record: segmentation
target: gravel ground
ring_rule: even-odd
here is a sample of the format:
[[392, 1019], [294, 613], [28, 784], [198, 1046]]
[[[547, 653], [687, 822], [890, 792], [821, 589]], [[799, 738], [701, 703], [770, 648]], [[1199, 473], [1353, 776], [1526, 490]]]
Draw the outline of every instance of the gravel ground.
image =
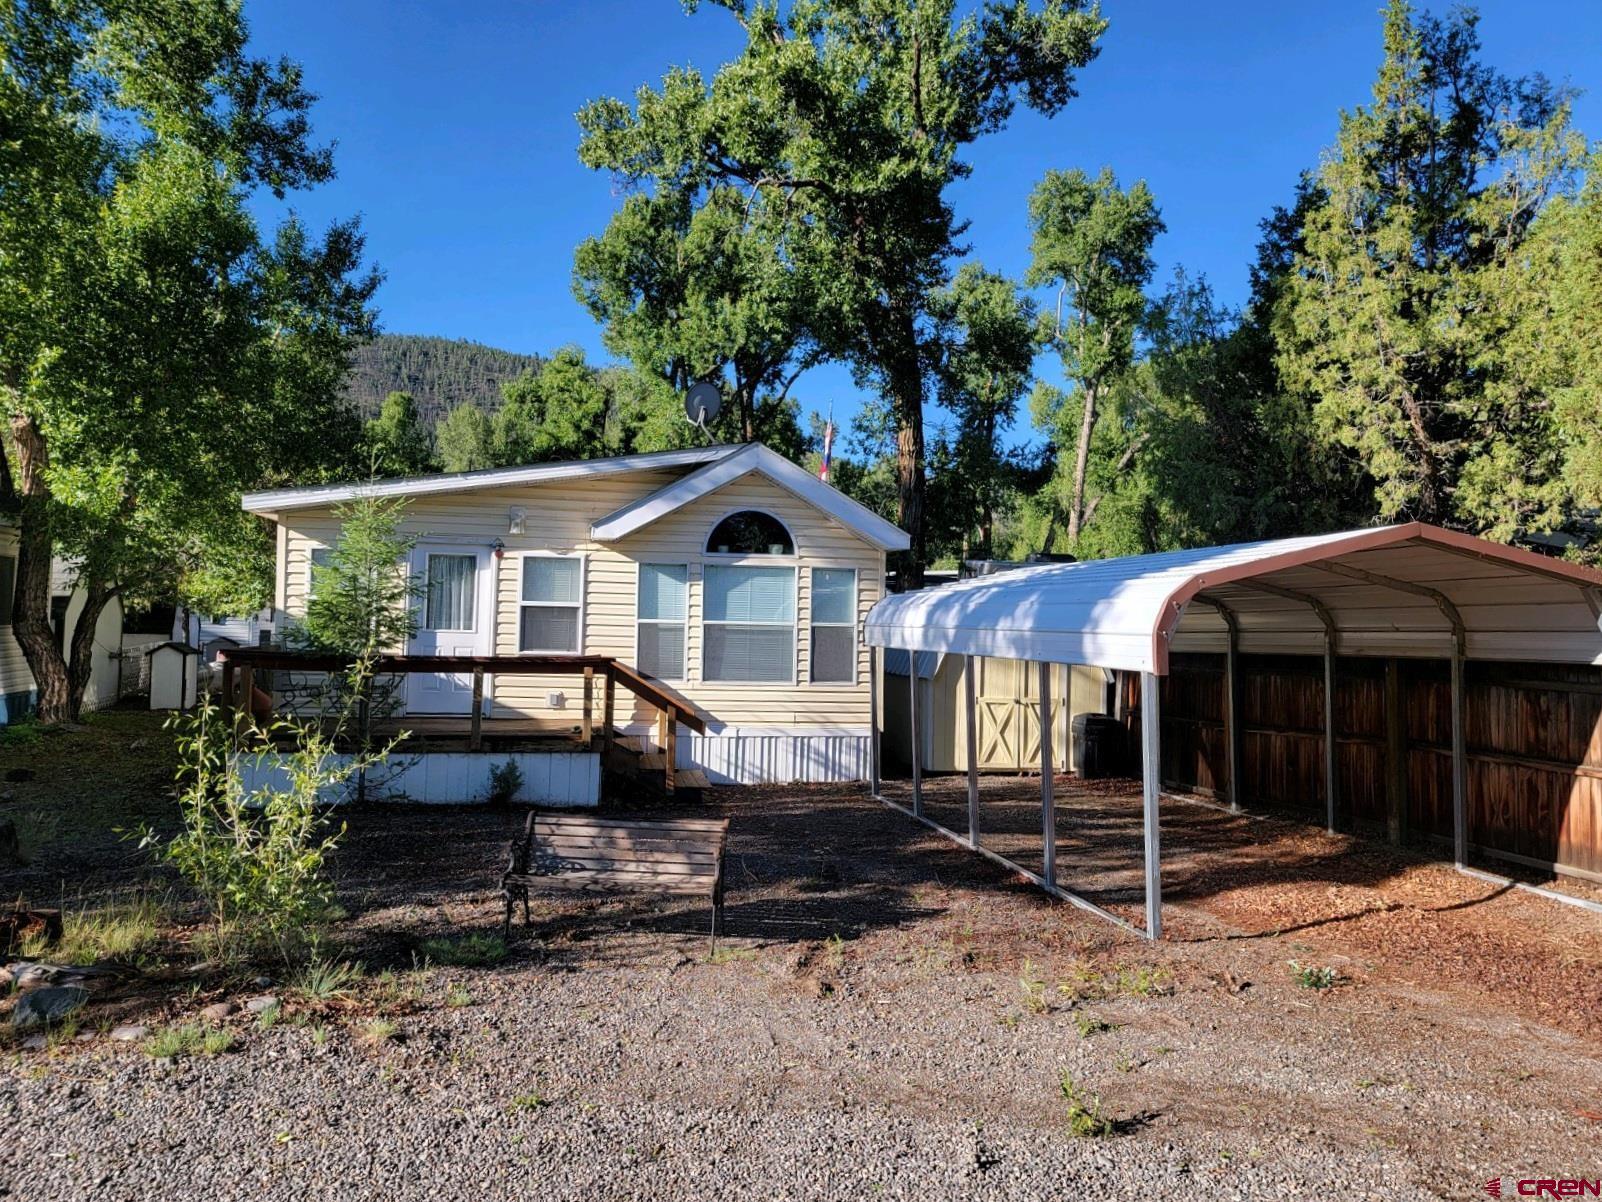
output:
[[[733, 818], [727, 945], [709, 958], [703, 911], [692, 905], [544, 902], [500, 965], [407, 971], [422, 938], [494, 925], [492, 883], [517, 816], [478, 810], [394, 810], [356, 816], [340, 864], [345, 955], [400, 970], [400, 993], [369, 982], [358, 1002], [311, 1004], [284, 992], [284, 1019], [268, 1030], [235, 1016], [236, 1051], [163, 1063], [101, 1036], [46, 1052], [9, 1052], [0, 1068], [0, 1192], [25, 1199], [556, 1198], [1145, 1198], [1195, 1190], [1210, 1198], [1471, 1198], [1489, 1178], [1602, 1176], [1602, 1057], [1595, 1042], [1457, 977], [1418, 971], [1419, 949], [1344, 944], [1346, 924], [1236, 939], [1201, 889], [1176, 908], [1176, 923], [1199, 934], [1154, 949], [1033, 890], [849, 789], [719, 790], [708, 804]], [[93, 1003], [90, 1021], [193, 1022], [200, 1007], [236, 992], [134, 989]], [[1063, 1076], [1098, 1096], [1114, 1131], [1096, 1140], [1069, 1135]], [[1338, 966], [1344, 981], [1327, 992], [1298, 988], [1285, 965], [1292, 958]], [[1535, 944], [1554, 909], [1501, 899], [1496, 928], [1529, 924]], [[392, 1017], [397, 1037], [374, 1043], [363, 1025], [376, 1010]]]

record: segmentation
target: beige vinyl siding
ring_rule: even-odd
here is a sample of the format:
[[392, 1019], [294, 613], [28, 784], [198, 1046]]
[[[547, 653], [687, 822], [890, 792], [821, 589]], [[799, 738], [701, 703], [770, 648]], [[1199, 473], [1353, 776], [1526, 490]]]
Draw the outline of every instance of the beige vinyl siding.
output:
[[[686, 680], [668, 683], [714, 722], [741, 727], [822, 729], [866, 726], [868, 719], [868, 652], [859, 642], [857, 684], [809, 684], [810, 566], [836, 566], [856, 569], [858, 624], [883, 592], [883, 553], [813, 506], [762, 476], [749, 474], [614, 544], [599, 544], [589, 538], [591, 523], [675, 479], [678, 473], [657, 472], [421, 498], [408, 507], [406, 529], [427, 541], [485, 546], [501, 539], [506, 556], [492, 567], [496, 594], [495, 653], [517, 655], [522, 554], [529, 551], [578, 552], [584, 556], [583, 651], [635, 662], [638, 565], [643, 562], [687, 564]], [[794, 684], [707, 684], [701, 680], [703, 573], [706, 562], [736, 563], [736, 558], [705, 555], [704, 546], [713, 526], [728, 513], [747, 508], [762, 509], [786, 523], [796, 544], [796, 557], [757, 557], [750, 561], [798, 568]], [[337, 520], [330, 509], [285, 512], [279, 559], [285, 609], [290, 616], [303, 615], [312, 547], [331, 545], [337, 539]], [[577, 723], [582, 703], [582, 679], [577, 677], [502, 677], [491, 684], [496, 713], [552, 716], [545, 697], [553, 689], [568, 695], [566, 711]], [[513, 505], [526, 510], [525, 534], [509, 535], [507, 513]], [[617, 721], [629, 722], [627, 690], [619, 690]], [[642, 706], [631, 717], [641, 725], [654, 720], [654, 712]]]
[[[0, 627], [0, 696], [23, 693], [34, 689], [35, 683], [19, 643], [15, 639], [12, 626]], [[19, 539], [18, 530], [14, 526], [0, 524], [0, 555], [16, 558], [18, 551]]]

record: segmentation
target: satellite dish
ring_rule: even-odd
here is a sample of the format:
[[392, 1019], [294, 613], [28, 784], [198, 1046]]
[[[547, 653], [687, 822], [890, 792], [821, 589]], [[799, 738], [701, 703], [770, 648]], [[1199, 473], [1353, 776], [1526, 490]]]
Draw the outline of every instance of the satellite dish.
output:
[[693, 424], [706, 428], [707, 423], [715, 419], [720, 411], [722, 399], [720, 390], [716, 383], [708, 381], [695, 383], [688, 391], [685, 402], [685, 413], [688, 420]]

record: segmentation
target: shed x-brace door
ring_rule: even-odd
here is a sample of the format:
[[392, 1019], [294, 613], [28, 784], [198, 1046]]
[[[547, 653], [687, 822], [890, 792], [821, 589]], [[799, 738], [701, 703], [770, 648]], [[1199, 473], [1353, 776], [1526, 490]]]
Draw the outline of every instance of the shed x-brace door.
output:
[[[1038, 665], [1022, 661], [981, 657], [976, 660], [976, 718], [981, 770], [1018, 771], [1038, 769], [1040, 761], [1040, 713], [1038, 695]], [[1061, 696], [1054, 698], [1053, 724], [1060, 732], [1065, 699]], [[1061, 736], [1054, 740], [1055, 763], [1060, 771], [1066, 766]], [[1064, 669], [1053, 668], [1054, 691], [1061, 693], [1068, 678]]]

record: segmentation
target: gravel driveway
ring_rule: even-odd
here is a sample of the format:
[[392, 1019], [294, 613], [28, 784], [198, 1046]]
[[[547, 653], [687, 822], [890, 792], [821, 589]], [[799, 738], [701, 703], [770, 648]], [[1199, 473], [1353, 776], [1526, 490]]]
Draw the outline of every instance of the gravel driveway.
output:
[[[340, 865], [345, 955], [397, 970], [404, 997], [352, 1007], [285, 998], [283, 1018], [266, 1030], [244, 1014], [229, 1019], [237, 1050], [158, 1063], [136, 1046], [97, 1037], [46, 1052], [9, 1053], [0, 1075], [0, 1192], [27, 1199], [575, 1198], [1102, 1198], [1481, 1197], [1488, 1178], [1602, 1176], [1602, 1057], [1595, 1042], [1447, 975], [1435, 980], [1365, 944], [1343, 949], [1340, 928], [1233, 939], [1210, 917], [1211, 935], [1151, 948], [1042, 895], [848, 789], [720, 790], [709, 805], [733, 818], [726, 949], [708, 958], [704, 912], [692, 905], [546, 902], [492, 967], [410, 969], [422, 938], [494, 926], [497, 902], [489, 889], [517, 816], [479, 810], [396, 810], [356, 816]], [[210, 994], [143, 1000], [143, 1011], [105, 1009], [105, 1021], [191, 1022]], [[1063, 1080], [1099, 1100], [1113, 1131], [1099, 1139], [1070, 1135]], [[1334, 965], [1343, 980], [1329, 991], [1298, 986], [1288, 960]], [[366, 1024], [376, 1007], [396, 1024], [393, 1038], [375, 1039]]]

